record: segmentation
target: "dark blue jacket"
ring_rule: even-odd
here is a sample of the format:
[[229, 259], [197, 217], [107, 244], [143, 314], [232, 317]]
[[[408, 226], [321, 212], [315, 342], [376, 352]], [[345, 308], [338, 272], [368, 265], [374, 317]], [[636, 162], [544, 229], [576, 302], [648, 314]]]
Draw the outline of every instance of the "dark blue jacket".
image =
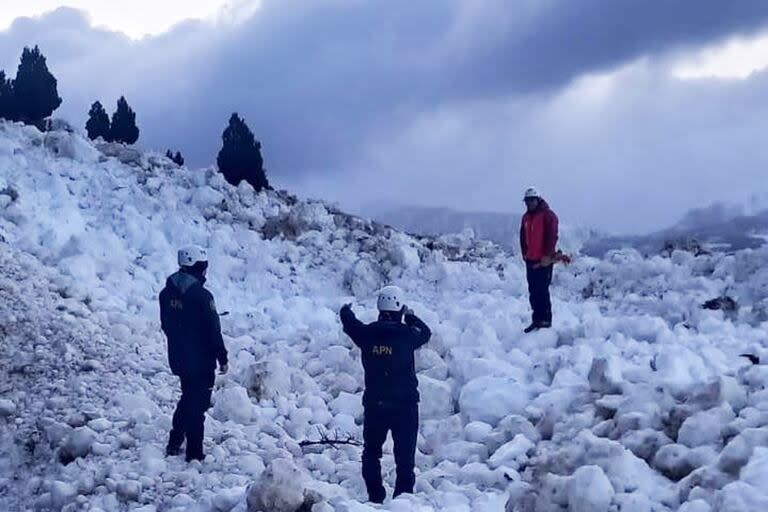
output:
[[415, 315], [405, 315], [405, 324], [400, 322], [380, 320], [367, 325], [357, 319], [349, 307], [343, 307], [340, 313], [344, 331], [362, 351], [362, 361], [365, 372], [365, 390], [363, 401], [364, 406], [389, 404], [394, 405], [414, 403], [419, 402], [418, 383], [415, 370], [414, 351], [429, 341], [431, 334], [429, 327]]
[[184, 272], [179, 271], [168, 278], [166, 284], [159, 297], [162, 329], [168, 339], [168, 355], [171, 371], [176, 375], [197, 375], [215, 372], [217, 360], [220, 365], [227, 364], [227, 354], [222, 337], [219, 318], [213, 297], [209, 291], [204, 288], [204, 279]]

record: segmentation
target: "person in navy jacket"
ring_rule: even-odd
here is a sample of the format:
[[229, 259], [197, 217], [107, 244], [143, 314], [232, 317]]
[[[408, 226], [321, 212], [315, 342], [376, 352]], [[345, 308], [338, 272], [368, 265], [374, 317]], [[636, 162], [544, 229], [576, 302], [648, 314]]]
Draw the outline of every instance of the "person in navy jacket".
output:
[[395, 497], [403, 493], [412, 493], [415, 485], [414, 465], [419, 421], [418, 409], [419, 395], [414, 359], [414, 351], [428, 342], [431, 336], [430, 328], [403, 304], [403, 292], [398, 287], [390, 286], [381, 289], [378, 299], [379, 320], [368, 325], [357, 319], [349, 304], [342, 307], [340, 316], [344, 331], [361, 350], [365, 379], [365, 389], [363, 397], [364, 410], [362, 472], [370, 501], [381, 504], [387, 496], [382, 481], [380, 460], [382, 456], [382, 448], [388, 432], [392, 432], [396, 470]]
[[204, 460], [203, 446], [205, 411], [209, 408], [217, 362], [222, 374], [228, 371], [227, 353], [221, 332], [220, 322], [213, 296], [204, 286], [208, 264], [206, 250], [193, 246], [179, 250], [178, 257], [180, 270], [169, 277], [159, 297], [162, 329], [167, 338], [169, 363], [172, 373], [180, 377], [182, 393], [173, 417], [172, 428], [166, 450], [167, 456], [180, 454], [182, 444], [186, 438], [186, 460]]

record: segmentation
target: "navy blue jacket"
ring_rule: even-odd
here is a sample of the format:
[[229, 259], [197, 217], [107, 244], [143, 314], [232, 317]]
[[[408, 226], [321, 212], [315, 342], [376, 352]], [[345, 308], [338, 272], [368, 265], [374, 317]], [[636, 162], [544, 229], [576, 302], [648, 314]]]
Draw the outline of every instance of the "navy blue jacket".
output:
[[217, 360], [220, 365], [227, 364], [227, 354], [222, 337], [219, 318], [213, 297], [209, 291], [204, 288], [204, 279], [179, 271], [168, 278], [166, 284], [159, 297], [162, 329], [168, 339], [168, 355], [171, 371], [176, 375], [197, 375], [215, 372]]
[[362, 351], [362, 361], [365, 372], [365, 389], [363, 405], [395, 405], [419, 402], [418, 383], [415, 370], [414, 351], [429, 341], [431, 334], [429, 327], [415, 315], [405, 315], [405, 324], [400, 322], [381, 320], [366, 325], [356, 318], [350, 307], [343, 307], [340, 313], [344, 331]]

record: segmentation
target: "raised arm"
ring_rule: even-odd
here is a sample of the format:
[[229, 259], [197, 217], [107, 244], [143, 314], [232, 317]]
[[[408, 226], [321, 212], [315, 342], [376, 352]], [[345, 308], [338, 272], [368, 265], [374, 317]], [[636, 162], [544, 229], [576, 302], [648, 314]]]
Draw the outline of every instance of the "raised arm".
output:
[[340, 317], [343, 327], [344, 332], [347, 334], [358, 347], [362, 347], [362, 341], [364, 337], [365, 325], [364, 323], [357, 319], [349, 304], [345, 304], [340, 311]]
[[430, 328], [419, 318], [411, 311], [408, 309], [404, 317], [405, 323], [413, 330], [415, 339], [414, 348], [418, 348], [426, 344], [430, 339], [432, 334]]

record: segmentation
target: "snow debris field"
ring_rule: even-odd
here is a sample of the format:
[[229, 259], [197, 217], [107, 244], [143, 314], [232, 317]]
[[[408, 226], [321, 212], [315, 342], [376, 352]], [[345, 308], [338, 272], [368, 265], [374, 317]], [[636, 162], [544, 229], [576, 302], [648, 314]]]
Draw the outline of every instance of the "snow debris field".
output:
[[[632, 250], [610, 252], [603, 260], [577, 256], [572, 266], [556, 268], [553, 289], [555, 328], [523, 336], [529, 313], [524, 267], [518, 257], [465, 234], [435, 238], [414, 237], [344, 213], [317, 201], [303, 201], [278, 192], [255, 194], [250, 186], [231, 187], [215, 171], [178, 168], [162, 156], [113, 145], [94, 146], [79, 135], [0, 122], [0, 510], [124, 511], [393, 511], [756, 512], [768, 510], [768, 249], [698, 256], [683, 252], [647, 258]], [[409, 306], [434, 329], [433, 340], [416, 354], [421, 394], [416, 493], [370, 506], [360, 474], [360, 447], [299, 444], [326, 436], [361, 439], [363, 377], [359, 352], [341, 330], [337, 311], [349, 301], [365, 322], [375, 318], [375, 291], [388, 282], [405, 289]], [[218, 301], [231, 372], [218, 377], [206, 422], [205, 461], [188, 463], [163, 453], [180, 385], [168, 369], [164, 336], [160, 332], [157, 296], [168, 275], [176, 270], [176, 249], [192, 243], [208, 247], [211, 262], [208, 285]], [[392, 448], [388, 440], [383, 461], [386, 482], [394, 484]], [[737, 307], [706, 310], [703, 302], [728, 295]]]

